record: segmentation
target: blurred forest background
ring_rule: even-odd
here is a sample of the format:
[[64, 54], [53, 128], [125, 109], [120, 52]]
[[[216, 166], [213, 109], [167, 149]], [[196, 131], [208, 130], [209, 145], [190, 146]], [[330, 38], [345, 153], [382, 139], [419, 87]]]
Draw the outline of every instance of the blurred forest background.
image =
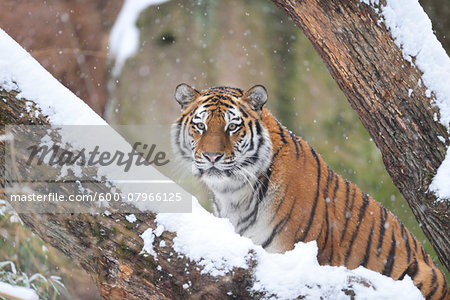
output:
[[[29, 1], [0, 0], [0, 27], [10, 35], [60, 81], [112, 124], [154, 125], [155, 131], [167, 139], [155, 141], [159, 144], [169, 144], [169, 126], [181, 111], [173, 98], [174, 87], [182, 81], [201, 89], [219, 85], [233, 86], [247, 89], [256, 84], [263, 84], [269, 91], [268, 107], [287, 128], [310, 143], [334, 170], [356, 184], [393, 212], [419, 239], [428, 252], [437, 260], [431, 245], [426, 239], [409, 207], [393, 184], [383, 165], [380, 153], [306, 37], [288, 18], [285, 14], [269, 1], [253, 0], [174, 0], [149, 7], [142, 12], [136, 22], [140, 34], [139, 51], [127, 60], [120, 74], [115, 78], [111, 72], [114, 62], [109, 54], [109, 35], [123, 4], [123, 0], [66, 0]], [[20, 224], [13, 211], [9, 210], [4, 203], [0, 203], [0, 280], [32, 287], [39, 291], [42, 298], [95, 299], [100, 297], [94, 284], [85, 272], [61, 253], [44, 243]], [[421, 0], [420, 2], [430, 17], [436, 34], [449, 54], [450, 44], [450, 4], [448, 0]], [[200, 200], [205, 207], [209, 208], [208, 195], [204, 187], [197, 185], [190, 189]], [[151, 141], [156, 136], [154, 132], [138, 132], [128, 136], [129, 140]], [[170, 170], [161, 170], [170, 177], [181, 176]], [[66, 288], [59, 286], [60, 280]]]

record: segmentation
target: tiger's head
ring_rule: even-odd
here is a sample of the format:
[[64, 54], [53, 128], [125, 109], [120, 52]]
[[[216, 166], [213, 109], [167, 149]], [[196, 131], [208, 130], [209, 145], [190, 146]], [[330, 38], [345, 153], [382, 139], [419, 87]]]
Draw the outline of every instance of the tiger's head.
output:
[[225, 191], [231, 188], [235, 189], [246, 184], [253, 184], [258, 178], [269, 166], [272, 153], [272, 145], [268, 131], [261, 119], [262, 109], [268, 98], [266, 90], [262, 85], [256, 85], [246, 92], [238, 88], [222, 87], [214, 87], [200, 92], [186, 84], [181, 84], [176, 87], [175, 96], [176, 101], [181, 105], [182, 112], [172, 130], [172, 143], [176, 155], [191, 166], [192, 172], [199, 177], [212, 189]]

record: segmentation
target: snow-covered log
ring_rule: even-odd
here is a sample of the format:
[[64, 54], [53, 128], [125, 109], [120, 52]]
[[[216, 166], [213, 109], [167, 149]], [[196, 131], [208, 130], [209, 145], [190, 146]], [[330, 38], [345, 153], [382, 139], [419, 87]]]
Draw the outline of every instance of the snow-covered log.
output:
[[[192, 298], [219, 299], [229, 297], [238, 299], [275, 297], [281, 299], [291, 299], [299, 297], [333, 299], [351, 298], [358, 294], [365, 299], [387, 299], [402, 298], [405, 294], [411, 299], [422, 299], [421, 295], [408, 276], [400, 282], [364, 268], [349, 270], [343, 267], [319, 266], [316, 258], [317, 248], [315, 242], [297, 244], [295, 249], [284, 254], [272, 254], [235, 233], [228, 220], [216, 218], [206, 211], [193, 199], [191, 213], [154, 213], [144, 206], [135, 207], [135, 214], [125, 213], [121, 202], [113, 202], [101, 211], [102, 207], [89, 213], [19, 212], [22, 221], [43, 239], [79, 263], [95, 280], [103, 297], [114, 299], [167, 299]], [[108, 126], [79, 99], [61, 85], [4, 32], [0, 30], [0, 124], [47, 124], [51, 126], [96, 124]], [[79, 180], [72, 189], [63, 181], [55, 192], [63, 194], [79, 193], [80, 185], [91, 192], [119, 192], [108, 178], [108, 173], [99, 167], [82, 169], [75, 172]], [[17, 155], [13, 169], [5, 168], [5, 160], [1, 161], [0, 170], [3, 181], [8, 173], [21, 172], [24, 164]], [[131, 147], [119, 138], [106, 146], [121, 149]], [[1, 134], [0, 150], [5, 153], [5, 146], [12, 136]], [[84, 187], [87, 178], [98, 178], [100, 174], [103, 179]], [[83, 203], [70, 202], [72, 212]], [[72, 139], [73, 146], [83, 143], [82, 139]], [[164, 180], [163, 176], [154, 171], [154, 176]], [[16, 202], [10, 202], [17, 210], [21, 209]], [[122, 184], [123, 189], [131, 188]], [[1, 182], [4, 189], [6, 182]]]
[[[271, 0], [286, 12], [308, 37], [322, 58], [331, 73], [381, 152], [386, 169], [413, 211], [421, 227], [436, 251], [441, 262], [450, 270], [450, 182], [450, 150], [445, 164], [443, 164], [449, 143], [450, 119], [450, 59], [433, 33], [430, 21], [417, 0], [355, 0], [337, 0], [329, 1], [307, 0], [303, 1], [287, 0]], [[431, 183], [442, 163], [439, 173], [430, 189]]]

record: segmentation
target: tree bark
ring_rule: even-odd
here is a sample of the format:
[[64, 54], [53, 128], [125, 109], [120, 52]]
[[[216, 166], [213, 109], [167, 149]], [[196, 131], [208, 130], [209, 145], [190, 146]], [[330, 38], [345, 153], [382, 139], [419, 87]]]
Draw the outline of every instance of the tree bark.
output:
[[[404, 60], [401, 50], [396, 46], [389, 32], [371, 7], [358, 1], [342, 0], [325, 1], [315, 0], [271, 0], [288, 14], [309, 39], [322, 58], [325, 64], [380, 150], [388, 172], [411, 208], [423, 230], [436, 251], [441, 262], [450, 270], [450, 242], [449, 201], [437, 202], [434, 194], [427, 191], [431, 182], [446, 154], [446, 145], [437, 136], [443, 137], [449, 144], [449, 135], [445, 127], [434, 119], [434, 114], [440, 114], [425, 94], [426, 86], [418, 84], [422, 74], [414, 65]], [[408, 96], [410, 88], [413, 92]]]

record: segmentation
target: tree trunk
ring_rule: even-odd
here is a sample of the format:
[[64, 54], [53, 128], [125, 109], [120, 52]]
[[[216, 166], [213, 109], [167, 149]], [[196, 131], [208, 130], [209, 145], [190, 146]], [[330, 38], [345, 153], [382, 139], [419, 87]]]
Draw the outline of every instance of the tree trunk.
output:
[[[425, 93], [426, 87], [419, 84], [421, 73], [415, 66], [404, 60], [401, 50], [396, 46], [390, 34], [373, 9], [360, 1], [340, 0], [327, 1], [311, 0], [297, 1], [293, 0], [271, 0], [287, 13], [310, 40], [348, 100], [380, 150], [387, 170], [393, 181], [409, 204], [419, 223], [436, 251], [441, 262], [450, 270], [450, 240], [449, 201], [437, 202], [434, 194], [427, 191], [431, 182], [446, 154], [446, 145], [437, 138], [442, 135], [447, 142], [449, 137], [445, 127], [434, 120], [433, 115], [438, 112], [431, 104]], [[413, 90], [412, 95], [408, 95], [409, 89]]]

